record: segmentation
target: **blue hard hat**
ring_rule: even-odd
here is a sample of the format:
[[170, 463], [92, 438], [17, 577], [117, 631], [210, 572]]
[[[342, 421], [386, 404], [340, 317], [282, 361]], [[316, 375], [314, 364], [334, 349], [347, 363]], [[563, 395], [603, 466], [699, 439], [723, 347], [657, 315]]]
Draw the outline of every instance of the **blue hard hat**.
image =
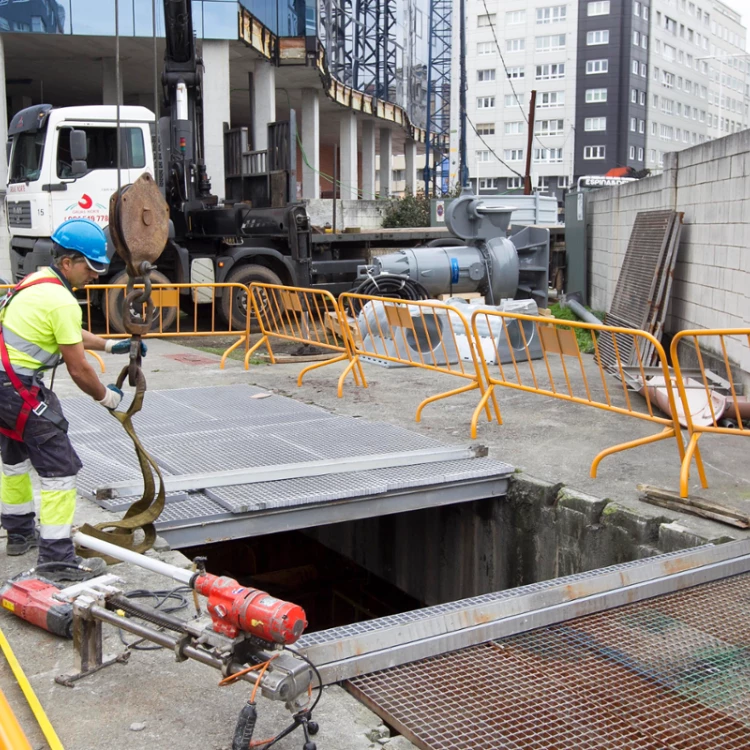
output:
[[53, 242], [65, 249], [80, 253], [84, 258], [88, 266], [96, 273], [103, 273], [109, 268], [106, 237], [101, 227], [93, 221], [83, 218], [74, 218], [65, 221], [57, 227], [51, 238]]

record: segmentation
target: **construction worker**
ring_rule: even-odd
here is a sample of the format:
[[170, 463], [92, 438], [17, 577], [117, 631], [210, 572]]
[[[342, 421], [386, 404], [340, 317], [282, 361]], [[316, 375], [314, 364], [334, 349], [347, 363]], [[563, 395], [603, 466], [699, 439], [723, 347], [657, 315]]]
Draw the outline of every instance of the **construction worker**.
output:
[[[85, 358], [85, 349], [118, 353], [129, 352], [129, 340], [117, 341], [103, 339], [82, 329], [82, 309], [72, 290], [95, 281], [109, 266], [104, 232], [97, 224], [86, 219], [71, 219], [62, 223], [52, 235], [54, 264], [50, 267], [29, 275], [0, 302], [0, 450], [3, 465], [0, 492], [0, 523], [7, 531], [7, 555], [20, 555], [38, 546], [38, 563], [44, 576], [54, 581], [77, 581], [101, 574], [107, 565], [99, 558], [82, 559], [74, 554], [71, 532], [76, 502], [76, 476], [82, 465], [67, 435], [67, 425], [57, 396], [42, 383], [43, 371], [56, 367], [62, 358], [75, 385], [107, 409], [114, 410], [122, 400], [122, 392], [114, 385], [104, 386]], [[40, 529], [36, 529], [30, 469], [36, 469], [41, 484]]]

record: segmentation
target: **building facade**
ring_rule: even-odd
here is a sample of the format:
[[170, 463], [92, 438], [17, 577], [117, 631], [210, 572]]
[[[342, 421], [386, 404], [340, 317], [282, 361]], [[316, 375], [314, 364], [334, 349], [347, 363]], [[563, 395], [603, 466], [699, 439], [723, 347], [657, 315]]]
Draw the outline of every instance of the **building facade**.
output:
[[550, 0], [467, 0], [467, 160], [472, 184], [479, 194], [520, 191], [527, 157], [530, 91], [537, 91], [530, 168], [533, 187], [542, 192], [560, 196], [579, 176], [603, 174], [616, 167], [659, 170], [664, 154], [748, 127], [748, 74], [749, 56], [745, 54], [746, 32], [737, 13], [718, 0], [706, 0], [705, 8], [687, 0], [585, 0], [564, 4], [550, 4]]

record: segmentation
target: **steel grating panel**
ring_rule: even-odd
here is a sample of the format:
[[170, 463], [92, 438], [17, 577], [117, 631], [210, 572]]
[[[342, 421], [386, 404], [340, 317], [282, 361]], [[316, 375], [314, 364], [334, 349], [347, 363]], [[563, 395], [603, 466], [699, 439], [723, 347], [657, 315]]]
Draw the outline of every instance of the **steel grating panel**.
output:
[[726, 749], [750, 748], [750, 574], [744, 574], [619, 608], [350, 680], [350, 690], [423, 750], [470, 749], [577, 750], [587, 748], [647, 750]]

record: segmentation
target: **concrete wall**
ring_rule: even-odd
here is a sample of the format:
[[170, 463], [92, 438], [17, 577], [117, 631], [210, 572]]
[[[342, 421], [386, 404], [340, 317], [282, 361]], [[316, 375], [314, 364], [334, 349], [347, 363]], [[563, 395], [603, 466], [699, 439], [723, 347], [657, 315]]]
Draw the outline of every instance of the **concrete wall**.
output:
[[[672, 291], [672, 298], [666, 330], [672, 333], [689, 328], [750, 328], [750, 129], [666, 156], [663, 174], [617, 187], [598, 190], [590, 195], [591, 248], [590, 298], [593, 309], [609, 309], [636, 214], [640, 211], [666, 209], [685, 211], [684, 224]], [[729, 357], [742, 369], [744, 379], [750, 383], [750, 349], [738, 339], [729, 342]]]
[[657, 511], [639, 514], [616, 503], [516, 474], [512, 479], [507, 497], [493, 498], [450, 506], [308, 529], [305, 533], [428, 605], [427, 606], [550, 579], [698, 545], [710, 541], [727, 541], [731, 537], [703, 540]]

